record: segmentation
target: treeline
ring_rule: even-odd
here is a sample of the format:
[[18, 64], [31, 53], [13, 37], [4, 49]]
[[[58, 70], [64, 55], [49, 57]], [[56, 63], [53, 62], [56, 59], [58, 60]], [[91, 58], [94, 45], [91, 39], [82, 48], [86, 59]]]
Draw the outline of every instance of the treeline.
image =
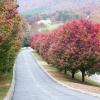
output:
[[47, 33], [49, 34], [41, 33], [32, 36], [30, 43], [31, 43], [31, 47], [35, 49], [47, 62], [52, 64], [57, 67], [60, 71], [64, 71], [65, 75], [67, 72], [71, 72], [72, 76], [73, 79], [76, 73], [80, 71], [82, 74], [82, 82], [86, 81], [85, 80], [85, 76], [87, 75], [91, 75], [97, 73], [99, 74], [100, 72], [100, 33], [100, 24], [93, 23], [87, 20], [81, 19], [83, 20], [75, 20], [67, 22], [63, 25], [56, 29], [50, 32]]
[[63, 22], [73, 19], [78, 19], [82, 17], [82, 16], [78, 14], [73, 11], [62, 10], [58, 11], [60, 10], [49, 13], [45, 13], [41, 14], [40, 12], [40, 14], [26, 15], [25, 18], [30, 24], [34, 23], [33, 24], [37, 22], [37, 21], [50, 19], [52, 22]]
[[14, 63], [15, 58], [16, 54], [19, 49], [20, 45], [20, 38], [18, 37], [19, 25], [21, 20], [19, 15], [18, 14], [17, 10], [18, 6], [19, 5], [15, 4], [15, 2], [11, 0], [3, 0], [1, 1], [0, 2], [0, 74], [7, 73], [5, 72], [10, 72]]

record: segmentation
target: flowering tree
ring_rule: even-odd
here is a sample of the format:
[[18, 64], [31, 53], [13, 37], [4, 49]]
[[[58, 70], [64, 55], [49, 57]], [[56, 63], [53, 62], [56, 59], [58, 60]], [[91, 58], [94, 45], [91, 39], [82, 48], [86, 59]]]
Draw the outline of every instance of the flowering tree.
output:
[[33, 41], [32, 43], [31, 41], [31, 45], [35, 44], [34, 45], [40, 54], [49, 62], [55, 65], [59, 68], [65, 71], [65, 74], [67, 70], [71, 72], [72, 74], [72, 78], [74, 78], [74, 76], [77, 71], [81, 71], [82, 75], [82, 81], [84, 82], [86, 73], [87, 74], [92, 74], [91, 71], [94, 72], [99, 72], [98, 67], [100, 70], [100, 65], [99, 67], [100, 61], [100, 40], [99, 36], [100, 30], [100, 25], [97, 25], [87, 20], [73, 20], [75, 21], [70, 21], [65, 23], [65, 24], [61, 26], [57, 29], [53, 31], [49, 32], [48, 33], [47, 35], [39, 34], [35, 36], [32, 37]]
[[0, 72], [5, 72], [10, 70], [13, 63], [14, 59], [16, 53], [19, 48], [20, 43], [19, 41], [19, 37], [17, 37], [17, 34], [19, 30], [19, 26], [18, 28], [20, 22], [20, 18], [18, 14], [17, 15], [17, 10], [16, 10], [18, 6], [13, 3], [15, 2], [8, 0], [10, 1], [6, 0], [2, 0], [1, 2], [0, 0]]
[[[65, 25], [65, 29], [66, 29], [68, 33], [68, 38], [67, 36], [69, 48], [69, 54], [71, 53], [72, 55], [71, 62], [73, 59], [73, 64], [75, 64], [71, 67], [76, 66], [82, 73], [82, 80], [84, 83], [84, 77], [87, 71], [88, 73], [90, 69], [94, 69], [96, 64], [100, 63], [100, 42], [98, 36], [98, 34], [100, 30], [96, 25], [89, 21], [85, 20], [78, 20], [70, 22], [66, 24]], [[67, 51], [66, 53], [68, 54], [68, 53]], [[68, 51], [68, 47], [67, 50]]]

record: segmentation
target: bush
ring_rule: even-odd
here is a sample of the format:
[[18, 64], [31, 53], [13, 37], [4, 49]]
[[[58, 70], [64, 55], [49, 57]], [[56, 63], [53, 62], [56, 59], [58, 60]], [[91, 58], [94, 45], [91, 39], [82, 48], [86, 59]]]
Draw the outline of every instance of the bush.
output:
[[25, 36], [22, 40], [22, 47], [28, 47], [29, 45], [29, 39], [26, 37]]

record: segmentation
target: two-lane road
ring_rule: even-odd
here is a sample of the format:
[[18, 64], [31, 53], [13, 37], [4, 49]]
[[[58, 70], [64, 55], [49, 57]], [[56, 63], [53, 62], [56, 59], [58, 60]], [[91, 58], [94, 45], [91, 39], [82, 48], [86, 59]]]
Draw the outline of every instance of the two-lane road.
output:
[[58, 84], [54, 81], [43, 71], [35, 60], [33, 56], [32, 55], [31, 49], [24, 49], [26, 50], [22, 50], [17, 57], [16, 62], [16, 81], [14, 94], [12, 100], [100, 100], [100, 98], [94, 97], [89, 95], [83, 94], [79, 92], [74, 91], [64, 87]]

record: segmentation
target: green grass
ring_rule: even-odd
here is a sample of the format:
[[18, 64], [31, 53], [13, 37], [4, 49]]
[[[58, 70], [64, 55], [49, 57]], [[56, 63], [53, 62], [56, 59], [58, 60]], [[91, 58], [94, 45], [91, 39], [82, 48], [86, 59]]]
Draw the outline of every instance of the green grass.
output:
[[47, 27], [42, 29], [42, 32], [47, 32], [55, 29], [61, 25], [62, 24], [51, 24], [47, 26]]
[[8, 74], [2, 75], [2, 77], [0, 79], [0, 100], [3, 100], [7, 93], [9, 89], [11, 83], [12, 77], [12, 72], [10, 73], [6, 73]]
[[[87, 76], [85, 78], [86, 85], [87, 84], [100, 87], [100, 83], [95, 81], [91, 79]], [[76, 79], [80, 81], [81, 81], [82, 77], [81, 77], [80, 73], [77, 73], [75, 76]]]

